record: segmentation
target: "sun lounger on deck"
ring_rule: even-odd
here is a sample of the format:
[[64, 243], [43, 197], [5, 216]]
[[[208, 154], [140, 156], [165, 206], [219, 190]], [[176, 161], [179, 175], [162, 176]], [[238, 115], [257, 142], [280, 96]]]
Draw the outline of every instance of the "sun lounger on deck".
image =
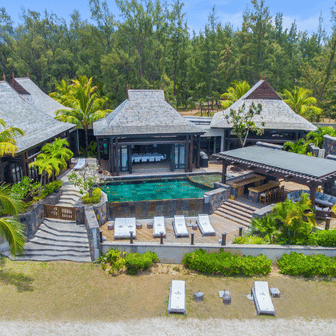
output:
[[156, 216], [155, 218], [154, 216], [153, 233], [153, 238], [160, 237], [161, 233], [163, 234], [163, 237], [166, 237], [166, 231], [164, 217], [162, 216]]
[[269, 291], [268, 282], [262, 281], [255, 281], [254, 285], [255, 286], [251, 288], [253, 298], [257, 312], [257, 315], [264, 314], [277, 316], [276, 315], [275, 311]]
[[135, 218], [117, 218], [115, 219], [114, 232], [114, 238], [117, 239], [126, 238], [130, 238], [130, 232], [134, 233], [133, 234], [133, 238], [136, 238], [136, 222]]
[[202, 234], [202, 236], [214, 236], [217, 234], [210, 223], [209, 216], [206, 214], [199, 214], [198, 216], [197, 223]]
[[73, 169], [74, 170], [81, 170], [85, 167], [86, 163], [86, 162], [85, 158], [79, 158], [77, 162], [77, 163]]
[[175, 215], [174, 218], [173, 222], [173, 226], [176, 238], [177, 237], [189, 237], [189, 235], [185, 221], [185, 217], [182, 215]]
[[181, 313], [186, 314], [186, 298], [185, 281], [179, 280], [173, 280], [170, 289], [168, 307], [168, 314], [173, 313]]

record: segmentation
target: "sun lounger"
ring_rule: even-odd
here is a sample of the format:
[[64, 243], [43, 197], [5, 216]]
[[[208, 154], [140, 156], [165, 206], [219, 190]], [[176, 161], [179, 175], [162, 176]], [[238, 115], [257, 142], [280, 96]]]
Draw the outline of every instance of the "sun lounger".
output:
[[114, 232], [114, 238], [117, 239], [126, 238], [130, 238], [130, 232], [134, 233], [133, 234], [133, 238], [136, 238], [136, 222], [135, 218], [117, 218], [115, 219]]
[[163, 237], [166, 237], [166, 231], [164, 217], [162, 216], [156, 216], [158, 217], [154, 217], [153, 232], [153, 238], [160, 237], [161, 233], [163, 233]]
[[202, 234], [202, 236], [214, 236], [217, 234], [210, 223], [209, 216], [206, 214], [199, 214], [198, 216], [197, 223]]
[[255, 281], [254, 286], [251, 290], [257, 312], [257, 315], [264, 314], [277, 316], [276, 315], [275, 311], [269, 291], [268, 282], [260, 281]]
[[186, 314], [186, 298], [185, 281], [179, 280], [173, 280], [170, 289], [168, 307], [168, 314], [173, 313], [181, 313]]
[[185, 221], [185, 217], [182, 215], [178, 215], [180, 216], [175, 215], [174, 218], [173, 222], [173, 226], [176, 238], [177, 237], [189, 237], [189, 235]]
[[77, 163], [73, 169], [74, 170], [81, 170], [85, 167], [86, 163], [86, 162], [85, 158], [79, 158], [77, 162]]

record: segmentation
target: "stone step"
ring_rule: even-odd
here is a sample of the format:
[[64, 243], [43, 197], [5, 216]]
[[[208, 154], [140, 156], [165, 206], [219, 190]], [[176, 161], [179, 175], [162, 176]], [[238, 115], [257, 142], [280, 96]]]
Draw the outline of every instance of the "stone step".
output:
[[89, 242], [78, 242], [60, 241], [51, 240], [40, 237], [34, 237], [33, 239], [29, 241], [30, 243], [39, 244], [37, 245], [51, 246], [51, 245], [55, 247], [74, 248], [89, 248]]
[[21, 261], [67, 261], [83, 263], [85, 262], [89, 263], [92, 262], [91, 257], [86, 257], [88, 256], [83, 257], [79, 256], [52, 256], [40, 255], [35, 255], [33, 256], [25, 256], [15, 257], [14, 260]]
[[39, 230], [38, 231], [35, 236], [31, 241], [32, 241], [36, 238], [38, 238], [53, 241], [64, 243], [71, 243], [75, 244], [77, 243], [81, 244], [84, 243], [88, 243], [88, 239], [86, 235], [86, 237], [70, 237], [68, 236], [58, 237], [52, 234]]
[[74, 205], [78, 202], [79, 198], [75, 199], [70, 197], [61, 196], [59, 202], [57, 203], [68, 203]]
[[82, 231], [73, 232], [69, 231], [54, 230], [53, 228], [49, 228], [49, 227], [43, 224], [42, 224], [39, 229], [39, 231], [47, 233], [52, 235], [58, 238], [62, 239], [63, 237], [80, 238], [87, 238], [87, 233]]
[[67, 256], [78, 257], [76, 256], [85, 257], [90, 257], [90, 251], [87, 251], [80, 253], [80, 255], [76, 252], [63, 251], [49, 250], [40, 251], [36, 250], [28, 250], [25, 252], [25, 256], [34, 256], [32, 255], [39, 256], [50, 256], [54, 257], [61, 256]]
[[245, 214], [245, 213], [240, 210], [236, 210], [232, 211], [225, 208], [220, 208], [215, 211], [217, 211], [222, 214], [227, 214], [231, 216], [239, 219], [244, 221], [250, 222], [252, 217], [252, 215]]
[[72, 220], [67, 220], [52, 218], [44, 218], [44, 222], [48, 221], [48, 222], [52, 223], [69, 224], [73, 224], [77, 226], [83, 226], [85, 225], [80, 225], [76, 224], [76, 222]]
[[85, 226], [83, 225], [77, 225], [72, 223], [70, 224], [67, 223], [51, 222], [45, 219], [43, 223], [44, 225], [50, 229], [61, 232], [78, 233], [88, 234]]
[[258, 209], [255, 207], [253, 207], [249, 205], [242, 202], [236, 201], [237, 200], [232, 200], [228, 199], [225, 203], [230, 204], [235, 207], [238, 207], [243, 208], [250, 211], [254, 212], [254, 211]]
[[220, 208], [235, 209], [243, 211], [248, 214], [250, 214], [252, 215], [255, 210], [255, 209], [248, 208], [240, 206], [240, 204], [228, 202], [224, 202], [221, 206]]
[[214, 213], [217, 215], [225, 218], [238, 223], [248, 227], [252, 226], [250, 225], [252, 224], [248, 221], [240, 219], [236, 217], [230, 215], [226, 213], [220, 212], [216, 210]]
[[75, 206], [73, 204], [61, 202], [57, 204], [57, 206], [66, 207], [72, 208]]
[[28, 242], [25, 246], [25, 250], [26, 254], [29, 252], [41, 251], [39, 252], [46, 251], [46, 252], [51, 251], [66, 252], [81, 253], [90, 253], [90, 248], [88, 247], [63, 247], [52, 245], [45, 245], [37, 244], [32, 242]]

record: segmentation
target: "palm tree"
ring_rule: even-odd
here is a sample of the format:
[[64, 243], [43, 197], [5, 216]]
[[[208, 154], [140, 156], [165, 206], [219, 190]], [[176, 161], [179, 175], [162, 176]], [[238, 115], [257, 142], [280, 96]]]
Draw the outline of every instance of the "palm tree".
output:
[[66, 166], [66, 162], [71, 159], [72, 155], [73, 157], [73, 153], [70, 149], [66, 148], [70, 145], [66, 139], [56, 138], [54, 142], [45, 144], [42, 148], [42, 152], [47, 154], [58, 159], [64, 163]]
[[11, 189], [9, 185], [2, 184], [0, 187], [0, 213], [13, 216], [15, 217], [0, 217], [0, 236], [8, 242], [10, 249], [11, 255], [16, 255], [23, 251], [25, 242], [24, 227], [22, 223], [15, 218], [22, 208], [22, 201], [15, 199], [11, 196]]
[[88, 79], [85, 75], [78, 79], [72, 80], [73, 89], [69, 93], [64, 103], [67, 106], [72, 107], [71, 111], [63, 109], [56, 111], [56, 119], [65, 122], [74, 123], [78, 128], [85, 129], [86, 150], [88, 147], [88, 128], [96, 121], [106, 116], [106, 115], [112, 111], [107, 109], [102, 109], [107, 100], [107, 97], [99, 97], [97, 93], [95, 93], [97, 87], [92, 85], [92, 77]]
[[290, 141], [285, 142], [284, 146], [283, 148], [288, 151], [290, 152], [307, 155], [311, 154], [312, 153], [308, 153], [309, 146], [309, 142], [302, 138], [300, 138], [294, 142]]
[[235, 81], [231, 84], [234, 86], [229, 87], [227, 92], [222, 94], [221, 98], [225, 100], [221, 102], [221, 104], [225, 109], [232, 105], [232, 104], [243, 96], [246, 92], [250, 90], [250, 87], [247, 81]]
[[49, 94], [49, 96], [61, 103], [65, 105], [66, 99], [67, 101], [69, 94], [70, 96], [72, 89], [73, 91], [73, 86], [63, 79], [62, 79], [60, 83], [55, 85], [56, 91]]
[[314, 117], [318, 116], [322, 113], [322, 109], [316, 106], [317, 102], [316, 98], [311, 96], [311, 92], [310, 90], [294, 86], [293, 94], [289, 91], [285, 89], [284, 94], [285, 97], [284, 102], [288, 104], [296, 113], [308, 119], [314, 119]]
[[[20, 135], [24, 135], [24, 133], [21, 129], [14, 127], [10, 127], [0, 132], [0, 157], [10, 153], [14, 156], [14, 154], [17, 150], [15, 138], [16, 137]], [[0, 126], [4, 127], [5, 129], [6, 125], [5, 122], [1, 119], [0, 120]]]
[[44, 153], [40, 153], [37, 157], [36, 161], [30, 163], [30, 167], [34, 167], [38, 168], [38, 170], [40, 177], [40, 185], [39, 196], [40, 194], [43, 181], [43, 176], [47, 173], [49, 178], [54, 174], [59, 174], [60, 170], [60, 168], [63, 169], [67, 168], [66, 167], [66, 163], [55, 157], [49, 156], [51, 155]]

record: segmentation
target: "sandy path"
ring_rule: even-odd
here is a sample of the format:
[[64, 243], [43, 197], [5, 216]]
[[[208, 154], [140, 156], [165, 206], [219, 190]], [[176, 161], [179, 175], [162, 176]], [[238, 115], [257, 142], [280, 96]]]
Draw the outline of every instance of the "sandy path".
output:
[[311, 335], [321, 335], [326, 336], [335, 334], [336, 320], [311, 320], [299, 319], [287, 320], [261, 316], [256, 319], [250, 320], [235, 320], [213, 319], [201, 320], [184, 318], [183, 316], [171, 316], [167, 318], [161, 318], [145, 319], [138, 321], [110, 323], [60, 322], [15, 322], [1, 321], [0, 328], [0, 335], [21, 335], [19, 336], [32, 335], [36, 336], [43, 335], [65, 335], [69, 336], [74, 335], [112, 335], [178, 335], [232, 335], [257, 336], [289, 335], [293, 336], [300, 335], [310, 336]]

